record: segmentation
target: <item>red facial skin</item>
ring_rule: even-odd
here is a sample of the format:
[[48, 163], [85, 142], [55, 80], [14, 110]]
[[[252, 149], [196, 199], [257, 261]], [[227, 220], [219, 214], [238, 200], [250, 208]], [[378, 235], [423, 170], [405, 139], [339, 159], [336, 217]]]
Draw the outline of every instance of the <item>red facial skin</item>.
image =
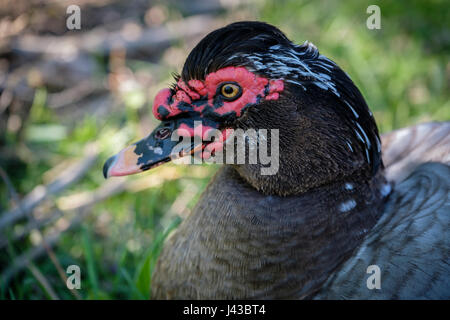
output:
[[[198, 115], [198, 120], [202, 120], [203, 124], [203, 129], [193, 129], [193, 121], [184, 123], [179, 127], [180, 131], [180, 135], [200, 136], [204, 139], [210, 129], [217, 129], [220, 125], [216, 119], [235, 114], [236, 117], [241, 117], [244, 108], [258, 103], [264, 100], [277, 100], [284, 87], [283, 80], [272, 80], [256, 75], [248, 70], [244, 67], [227, 67], [208, 74], [204, 81], [198, 80], [191, 80], [186, 83], [180, 79], [175, 90], [165, 89], [161, 90], [155, 97], [153, 107], [153, 113], [156, 118], [160, 120], [166, 120], [185, 112], [196, 112]], [[221, 84], [227, 82], [233, 82], [239, 84], [242, 90], [241, 96], [235, 100], [231, 101], [218, 100], [216, 96], [217, 91]], [[209, 144], [205, 147], [204, 158], [209, 156], [213, 150], [219, 150], [223, 145], [229, 135], [223, 129], [222, 134], [222, 139], [217, 140]]]

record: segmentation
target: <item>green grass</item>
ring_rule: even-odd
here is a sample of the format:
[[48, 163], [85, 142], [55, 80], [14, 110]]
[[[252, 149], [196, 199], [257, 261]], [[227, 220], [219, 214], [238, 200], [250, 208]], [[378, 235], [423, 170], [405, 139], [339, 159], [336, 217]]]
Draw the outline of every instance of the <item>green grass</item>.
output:
[[[366, 9], [373, 1], [332, 2], [328, 1], [269, 0], [252, 5], [251, 10], [257, 19], [277, 25], [295, 42], [312, 41], [321, 52], [338, 63], [353, 79], [365, 97], [382, 132], [425, 121], [450, 119], [449, 81], [450, 77], [449, 52], [449, 11], [446, 1], [377, 2], [381, 9], [381, 30], [367, 30], [366, 25]], [[65, 232], [54, 251], [63, 269], [72, 264], [80, 265], [82, 275], [82, 289], [78, 291], [83, 299], [147, 299], [150, 295], [151, 274], [165, 238], [181, 221], [175, 216], [167, 220], [166, 213], [185, 188], [194, 188], [194, 195], [187, 205], [191, 209], [216, 167], [204, 166], [205, 175], [189, 178], [181, 178], [164, 182], [161, 186], [133, 193], [121, 193], [95, 205], [81, 226]], [[7, 171], [19, 194], [26, 194], [35, 186], [47, 181], [48, 170], [68, 159], [80, 157], [86, 143], [97, 141], [101, 154], [97, 162], [84, 178], [61, 195], [67, 195], [98, 188], [105, 183], [101, 173], [103, 162], [122, 147], [143, 136], [138, 124], [142, 116], [151, 112], [151, 104], [145, 103], [145, 90], [139, 89], [122, 95], [123, 104], [106, 117], [97, 118], [87, 115], [74, 125], [60, 119], [46, 106], [47, 89], [42, 87], [36, 94], [25, 136], [25, 145], [17, 145], [13, 138], [9, 137], [8, 145], [22, 152], [23, 165]], [[30, 271], [26, 269], [7, 285], [0, 288], [0, 299], [45, 299], [49, 296]], [[34, 264], [45, 275], [61, 300], [74, 298], [59, 277], [55, 267], [46, 255]], [[128, 61], [131, 70], [145, 70], [158, 75], [161, 84], [151, 89], [152, 94], [170, 81], [170, 70], [151, 63]], [[11, 243], [8, 250], [0, 249], [0, 270], [9, 265], [14, 256], [30, 248], [33, 240], [29, 237], [23, 241]], [[0, 202], [2, 209], [9, 206], [9, 198], [4, 184], [0, 183]], [[181, 177], [190, 175], [193, 168], [185, 166], [173, 166]], [[143, 175], [160, 175], [165, 168], [159, 168]], [[152, 118], [151, 125], [158, 123]]]

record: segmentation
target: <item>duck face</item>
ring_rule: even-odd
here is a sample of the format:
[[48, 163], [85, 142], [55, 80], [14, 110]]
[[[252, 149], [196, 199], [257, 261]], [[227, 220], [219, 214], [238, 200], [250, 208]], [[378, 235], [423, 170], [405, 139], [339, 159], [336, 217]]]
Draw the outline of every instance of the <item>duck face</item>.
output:
[[[176, 76], [174, 85], [170, 88], [162, 89], [156, 96], [153, 103], [153, 115], [162, 122], [148, 137], [126, 148], [116, 155], [108, 159], [104, 167], [104, 177], [127, 175], [144, 171], [179, 157], [199, 152], [200, 157], [207, 158], [214, 152], [223, 148], [228, 136], [226, 129], [234, 128], [237, 120], [242, 117], [248, 109], [265, 101], [277, 101], [284, 89], [284, 80], [279, 77], [270, 78], [270, 75], [259, 72], [249, 66], [247, 60], [232, 54], [233, 50], [217, 55], [218, 47], [226, 42], [229, 46], [233, 44], [227, 31], [216, 35], [211, 39], [214, 32], [201, 41], [191, 53], [186, 61], [182, 76]], [[200, 138], [201, 143], [193, 143], [174, 153], [174, 148], [179, 142], [178, 136]], [[211, 141], [212, 132], [217, 138], [217, 129], [221, 132], [218, 139]], [[237, 29], [233, 33], [234, 37], [246, 31]], [[245, 42], [245, 38], [236, 44], [241, 45]], [[258, 43], [253, 43], [254, 50], [258, 47]], [[203, 73], [198, 71], [204, 69]], [[216, 46], [211, 47], [215, 42]]]
[[[210, 73], [203, 80], [193, 79], [186, 81], [179, 78], [174, 87], [161, 90], [155, 97], [153, 105], [153, 115], [162, 122], [148, 137], [125, 149], [117, 155], [110, 158], [106, 163], [104, 169], [105, 177], [126, 175], [144, 171], [176, 158], [199, 151], [201, 157], [208, 158], [212, 152], [222, 149], [227, 137], [226, 129], [232, 128], [236, 120], [240, 118], [247, 109], [266, 101], [277, 100], [284, 87], [283, 80], [279, 79], [273, 80], [256, 74], [241, 66], [229, 66]], [[180, 136], [199, 139], [201, 143], [196, 145], [193, 143], [173, 154], [173, 150], [178, 141]], [[221, 131], [218, 140], [211, 141], [211, 134], [217, 130]]]
[[[295, 45], [277, 28], [261, 22], [238, 22], [217, 30], [206, 36], [192, 51], [187, 58], [180, 76], [175, 76], [175, 83], [172, 87], [161, 90], [154, 99], [153, 115], [162, 122], [148, 137], [126, 148], [105, 162], [104, 177], [127, 175], [150, 169], [166, 162], [189, 154], [198, 153], [207, 158], [213, 152], [223, 148], [229, 135], [227, 130], [241, 127], [280, 128], [280, 144], [285, 150], [280, 150], [281, 158], [285, 157], [291, 166], [287, 171], [315, 170], [310, 165], [307, 169], [301, 165], [316, 157], [324, 157], [323, 161], [314, 161], [322, 166], [340, 167], [334, 163], [326, 163], [331, 149], [344, 160], [346, 152], [361, 155], [365, 166], [375, 172], [381, 163], [379, 138], [375, 122], [361, 94], [348, 77], [335, 63], [319, 53], [316, 47], [307, 42], [302, 45]], [[175, 148], [181, 136], [200, 139], [181, 148]], [[307, 153], [303, 147], [307, 136], [311, 137], [308, 141], [322, 147], [315, 151]], [[212, 132], [221, 132], [218, 139], [211, 139]], [[327, 123], [321, 123], [331, 115], [332, 119]], [[350, 156], [352, 161], [359, 158]]]

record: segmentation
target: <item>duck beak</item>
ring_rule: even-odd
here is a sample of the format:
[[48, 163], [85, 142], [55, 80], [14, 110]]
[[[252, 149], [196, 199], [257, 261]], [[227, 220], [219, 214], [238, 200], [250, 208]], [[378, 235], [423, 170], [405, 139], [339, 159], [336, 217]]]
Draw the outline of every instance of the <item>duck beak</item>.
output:
[[179, 120], [163, 121], [149, 136], [124, 149], [117, 154], [109, 158], [105, 163], [103, 169], [103, 174], [105, 178], [116, 176], [120, 176], [129, 175], [145, 171], [170, 161], [196, 152], [202, 149], [202, 145], [196, 146], [192, 143], [180, 147], [176, 153], [172, 152], [174, 148], [179, 142], [179, 138], [172, 134], [180, 125]]

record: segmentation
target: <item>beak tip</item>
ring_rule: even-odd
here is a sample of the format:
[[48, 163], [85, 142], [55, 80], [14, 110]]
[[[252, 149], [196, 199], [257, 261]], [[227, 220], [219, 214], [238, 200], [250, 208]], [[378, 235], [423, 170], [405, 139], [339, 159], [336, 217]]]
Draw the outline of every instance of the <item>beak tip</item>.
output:
[[109, 176], [109, 170], [111, 166], [111, 165], [115, 160], [116, 156], [112, 156], [106, 161], [103, 167], [103, 175], [106, 180]]

